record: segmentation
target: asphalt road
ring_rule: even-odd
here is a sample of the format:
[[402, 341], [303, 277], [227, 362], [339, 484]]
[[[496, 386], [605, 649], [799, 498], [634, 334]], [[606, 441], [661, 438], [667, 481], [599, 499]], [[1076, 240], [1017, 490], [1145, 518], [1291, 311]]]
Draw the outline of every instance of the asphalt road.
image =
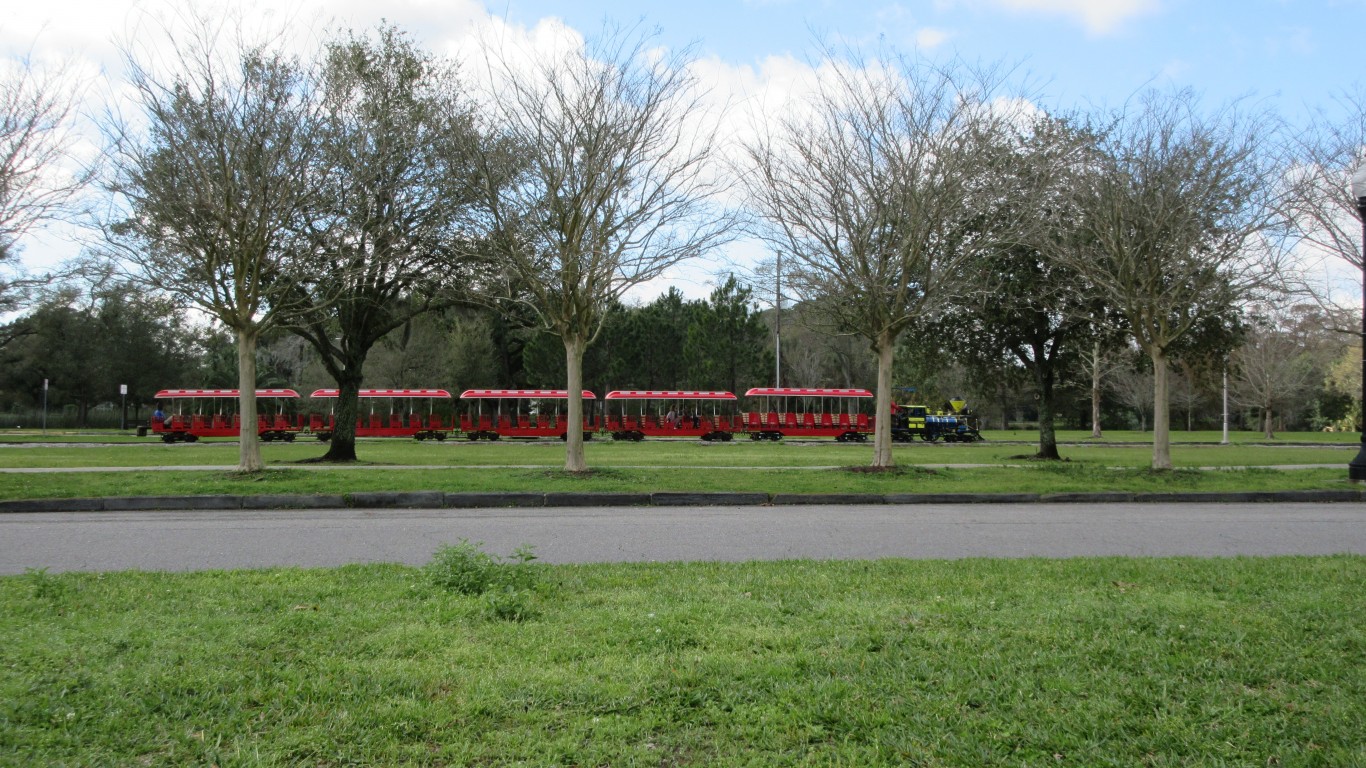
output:
[[0, 575], [44, 567], [51, 572], [140, 569], [174, 571], [295, 566], [307, 567], [376, 562], [425, 563], [437, 547], [463, 538], [484, 543], [487, 551], [505, 555], [521, 544], [531, 544], [542, 562], [568, 562], [814, 559], [1125, 556], [1209, 556], [1366, 553], [1366, 505], [1354, 504], [990, 504], [835, 506], [640, 507], [501, 509], [242, 511], [0, 514]]

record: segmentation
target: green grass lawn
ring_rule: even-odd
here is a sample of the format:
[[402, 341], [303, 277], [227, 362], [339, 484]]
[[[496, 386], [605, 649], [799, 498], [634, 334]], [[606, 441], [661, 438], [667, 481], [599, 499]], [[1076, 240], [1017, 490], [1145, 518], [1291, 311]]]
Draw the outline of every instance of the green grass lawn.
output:
[[[74, 430], [0, 429], [0, 443], [51, 442], [152, 444], [160, 441], [155, 437], [137, 438], [131, 430]], [[1279, 444], [1302, 443], [1331, 444], [1360, 446], [1361, 433], [1295, 432], [1281, 432], [1268, 441], [1260, 431], [1230, 431], [1230, 442], [1234, 444]], [[1099, 440], [1092, 438], [1089, 430], [1057, 430], [1058, 442], [1065, 444], [1085, 443], [1152, 443], [1153, 433], [1130, 430], [1107, 430]], [[1038, 444], [1037, 430], [1003, 430], [983, 429], [982, 434], [989, 442], [1017, 442]], [[1170, 433], [1173, 444], [1189, 444], [1193, 443], [1218, 444], [1222, 439], [1222, 431], [1195, 431], [1175, 430]], [[301, 435], [299, 441], [313, 443], [309, 435]], [[452, 436], [451, 441], [460, 442], [460, 438]], [[747, 439], [740, 435], [739, 440]]]
[[508, 765], [1187, 766], [1349, 766], [1366, 764], [1366, 558], [1317, 558], [814, 562], [560, 566], [502, 565], [491, 586], [464, 594], [441, 587], [425, 570], [393, 565], [243, 572], [28, 575], [0, 578], [0, 765]]
[[[769, 443], [744, 440], [728, 443], [662, 440], [633, 443], [594, 440], [585, 447], [592, 474], [582, 477], [563, 474], [564, 447], [559, 442], [433, 442], [365, 440], [357, 447], [363, 466], [340, 468], [303, 464], [326, 450], [315, 441], [263, 444], [263, 455], [272, 470], [252, 478], [210, 468], [236, 465], [238, 445], [226, 441], [167, 445], [153, 440], [134, 445], [73, 444], [0, 447], [0, 468], [141, 468], [145, 471], [58, 473], [0, 473], [0, 499], [242, 493], [331, 493], [420, 490], [461, 491], [732, 491], [782, 493], [947, 493], [1123, 491], [1249, 491], [1347, 488], [1345, 467], [1358, 450], [1356, 445], [1178, 444], [1172, 448], [1176, 472], [1152, 473], [1150, 447], [1134, 443], [1074, 444], [1063, 448], [1064, 462], [1030, 461], [1032, 446], [994, 441], [972, 444], [898, 444], [893, 449], [900, 471], [889, 473], [852, 472], [871, 461], [871, 446], [830, 441]], [[1280, 471], [1286, 465], [1325, 465], [1320, 469]], [[207, 468], [199, 471], [162, 471], [158, 467]], [[1231, 471], [1194, 471], [1203, 467], [1237, 468]]]

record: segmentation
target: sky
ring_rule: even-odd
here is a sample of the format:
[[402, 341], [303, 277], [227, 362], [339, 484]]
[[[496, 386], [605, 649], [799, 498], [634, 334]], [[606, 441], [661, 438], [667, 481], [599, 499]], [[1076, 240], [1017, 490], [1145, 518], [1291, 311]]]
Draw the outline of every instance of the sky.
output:
[[[742, 101], [786, 87], [819, 62], [820, 43], [872, 52], [885, 48], [929, 58], [1007, 67], [1041, 106], [1066, 109], [1115, 109], [1146, 88], [1191, 88], [1212, 108], [1238, 98], [1274, 110], [1293, 125], [1303, 125], [1316, 115], [1332, 120], [1343, 112], [1339, 99], [1366, 77], [1359, 63], [1366, 46], [1366, 0], [905, 0], [901, 3], [818, 0], [705, 0], [663, 3], [646, 0], [386, 0], [246, 0], [227, 4], [266, 24], [283, 23], [297, 28], [372, 27], [384, 19], [400, 25], [437, 52], [467, 54], [482, 29], [497, 29], [499, 36], [538, 40], [548, 33], [592, 36], [609, 23], [658, 29], [657, 44], [674, 49], [692, 45], [702, 76], [714, 81], [717, 91]], [[171, 2], [110, 0], [52, 0], [9, 7], [0, 19], [0, 54], [10, 57], [27, 53], [38, 62], [62, 60], [77, 66], [94, 114], [122, 87], [121, 41], [153, 46], [156, 24], [174, 16]], [[80, 253], [80, 233], [54, 226], [29, 238], [21, 257], [29, 267], [40, 269]], [[724, 258], [744, 262], [763, 257], [756, 244], [741, 242], [716, 260], [675, 274], [672, 283], [690, 297], [705, 296]]]

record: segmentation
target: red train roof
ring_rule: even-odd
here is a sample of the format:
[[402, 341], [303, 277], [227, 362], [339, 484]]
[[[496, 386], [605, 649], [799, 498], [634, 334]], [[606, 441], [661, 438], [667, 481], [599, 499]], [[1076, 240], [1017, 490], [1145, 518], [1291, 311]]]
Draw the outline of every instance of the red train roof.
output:
[[749, 389], [745, 396], [802, 396], [862, 398], [873, 397], [873, 393], [865, 389], [796, 388], [781, 388], [762, 387]]
[[[488, 389], [470, 389], [460, 394], [460, 399], [568, 399], [568, 391], [543, 389], [532, 390]], [[582, 390], [582, 399], [597, 399], [591, 391]]]
[[[451, 395], [448, 390], [440, 389], [360, 389], [358, 396], [362, 398], [394, 398], [413, 397], [450, 399]], [[316, 389], [309, 397], [316, 398], [334, 398], [339, 396], [339, 389]]]
[[[239, 398], [239, 390], [235, 389], [165, 389], [156, 393], [153, 399], [202, 398]], [[298, 393], [291, 389], [257, 389], [255, 393], [257, 398], [299, 398]]]
[[687, 399], [710, 400], [736, 400], [736, 396], [732, 393], [724, 391], [644, 391], [630, 390], [628, 391], [613, 391], [606, 394], [605, 399], [609, 400], [624, 399]]

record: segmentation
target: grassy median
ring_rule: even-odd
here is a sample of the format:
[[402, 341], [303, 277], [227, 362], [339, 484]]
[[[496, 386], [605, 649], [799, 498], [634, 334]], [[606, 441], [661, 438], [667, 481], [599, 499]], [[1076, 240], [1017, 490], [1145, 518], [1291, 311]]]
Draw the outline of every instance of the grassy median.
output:
[[898, 470], [884, 473], [859, 472], [871, 458], [870, 446], [829, 441], [769, 443], [655, 440], [642, 443], [594, 441], [585, 447], [591, 472], [581, 477], [563, 474], [563, 446], [557, 442], [433, 442], [366, 440], [358, 448], [361, 464], [344, 467], [310, 464], [325, 448], [314, 441], [263, 445], [263, 454], [271, 471], [246, 478], [226, 469], [237, 463], [237, 444], [220, 441], [167, 445], [156, 442], [120, 445], [50, 444], [0, 448], [0, 468], [101, 470], [66, 473], [0, 472], [0, 499], [59, 498], [136, 495], [301, 494], [429, 490], [451, 492], [512, 491], [585, 491], [589, 492], [720, 491], [783, 493], [1060, 493], [1103, 490], [1132, 492], [1313, 490], [1349, 488], [1345, 468], [1358, 449], [1353, 444], [1179, 443], [1172, 448], [1176, 472], [1149, 472], [1150, 447], [1132, 442], [1070, 445], [1064, 448], [1065, 462], [1041, 462], [1030, 459], [1031, 445], [996, 441], [966, 445], [912, 443], [894, 447]]

